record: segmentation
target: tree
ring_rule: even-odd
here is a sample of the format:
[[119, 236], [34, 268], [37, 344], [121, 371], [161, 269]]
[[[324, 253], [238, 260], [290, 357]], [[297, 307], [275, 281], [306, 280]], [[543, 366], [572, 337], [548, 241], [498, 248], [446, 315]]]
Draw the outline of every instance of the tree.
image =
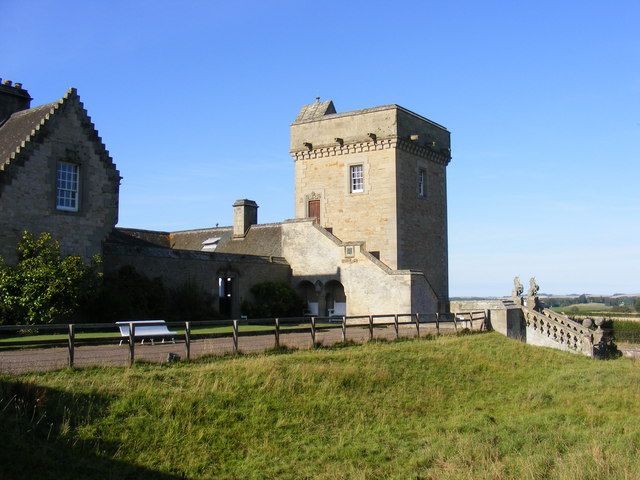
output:
[[637, 298], [635, 302], [635, 310], [638, 312], [640, 312], [640, 298]]
[[16, 266], [9, 266], [0, 260], [0, 323], [21, 324], [45, 324], [72, 320], [79, 313], [81, 306], [87, 303], [97, 290], [101, 277], [99, 271], [100, 259], [97, 255], [90, 265], [85, 265], [79, 256], [62, 256], [58, 242], [48, 233], [43, 233], [37, 238], [25, 230], [18, 245], [18, 262]]

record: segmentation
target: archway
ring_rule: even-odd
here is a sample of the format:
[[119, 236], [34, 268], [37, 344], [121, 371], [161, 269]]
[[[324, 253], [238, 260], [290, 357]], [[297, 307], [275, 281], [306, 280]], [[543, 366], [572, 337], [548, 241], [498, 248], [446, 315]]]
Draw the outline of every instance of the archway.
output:
[[304, 314], [306, 315], [319, 316], [319, 296], [313, 283], [305, 280], [300, 282], [296, 288], [297, 292], [306, 304], [306, 308]]
[[326, 316], [342, 316], [346, 315], [346, 297], [343, 285], [338, 281], [332, 280], [327, 282], [324, 289], [325, 293]]

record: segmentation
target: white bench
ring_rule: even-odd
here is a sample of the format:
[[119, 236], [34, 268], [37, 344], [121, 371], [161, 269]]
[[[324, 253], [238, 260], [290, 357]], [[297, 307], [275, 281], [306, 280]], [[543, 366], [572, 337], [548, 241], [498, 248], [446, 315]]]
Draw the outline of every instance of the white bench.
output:
[[170, 337], [173, 343], [175, 343], [174, 336], [178, 334], [169, 330], [164, 320], [137, 320], [135, 321], [123, 321], [115, 323], [119, 328], [122, 339], [120, 341], [119, 345], [121, 345], [125, 338], [129, 338], [129, 324], [133, 324], [134, 328], [134, 338], [140, 338], [142, 339], [141, 343], [143, 344], [145, 339], [149, 339], [154, 346], [154, 338], [162, 337], [162, 343], [165, 343], [165, 338]]

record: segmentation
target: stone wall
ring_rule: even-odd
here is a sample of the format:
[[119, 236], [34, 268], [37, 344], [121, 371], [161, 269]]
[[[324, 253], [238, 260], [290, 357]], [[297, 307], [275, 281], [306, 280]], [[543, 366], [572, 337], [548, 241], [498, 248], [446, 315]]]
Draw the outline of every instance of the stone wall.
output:
[[[398, 149], [397, 154], [397, 211], [398, 225], [397, 268], [423, 271], [443, 303], [448, 301], [448, 260], [447, 225], [446, 176], [446, 167], [423, 157]], [[418, 179], [421, 168], [426, 174], [424, 196], [420, 196], [418, 190]]]
[[[77, 100], [69, 99], [44, 126], [43, 141], [30, 145], [31, 151], [13, 162], [10, 169], [11, 177], [6, 179], [2, 189], [0, 204], [0, 255], [11, 264], [16, 261], [16, 245], [24, 229], [33, 233], [48, 232], [61, 244], [63, 254], [78, 254], [86, 260], [101, 252], [102, 243], [117, 221], [118, 207], [119, 174], [113, 164], [108, 165], [96, 148], [95, 140], [86, 124], [88, 120]], [[80, 164], [79, 211], [73, 212], [56, 210], [56, 161], [67, 161]]]
[[[294, 286], [305, 280], [320, 287], [332, 281], [338, 281], [343, 285], [346, 297], [347, 315], [365, 315], [387, 313], [434, 313], [437, 307], [437, 299], [424, 279], [423, 275], [406, 271], [393, 271], [372, 256], [357, 243], [342, 242], [309, 220], [301, 220], [282, 223], [283, 252], [292, 269], [292, 282]], [[352, 247], [352, 254], [347, 251], [347, 247]], [[324, 291], [319, 291], [321, 297]]]
[[[380, 252], [380, 259], [391, 268], [397, 268], [397, 234], [395, 176], [395, 151], [390, 149], [308, 159], [300, 159], [295, 161], [295, 208], [296, 218], [305, 218], [309, 216], [307, 209], [309, 200], [320, 200], [320, 223], [323, 227], [332, 229], [334, 235], [343, 241], [366, 241], [366, 250]], [[364, 192], [350, 193], [350, 165], [362, 164], [364, 172]]]
[[179, 287], [189, 281], [194, 283], [218, 299], [218, 277], [233, 277], [234, 283], [232, 314], [237, 318], [241, 315], [240, 306], [242, 301], [251, 299], [250, 289], [255, 284], [268, 281], [289, 283], [291, 270], [283, 259], [256, 257], [252, 256], [188, 251], [149, 247], [134, 247], [125, 245], [105, 244], [105, 273], [115, 272], [123, 266], [129, 265], [150, 278], [160, 277], [165, 285], [171, 288]]

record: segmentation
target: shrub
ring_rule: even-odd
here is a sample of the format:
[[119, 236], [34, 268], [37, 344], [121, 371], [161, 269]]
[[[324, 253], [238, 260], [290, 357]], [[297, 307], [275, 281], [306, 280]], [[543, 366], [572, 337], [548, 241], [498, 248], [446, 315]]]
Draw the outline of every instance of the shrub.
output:
[[172, 319], [182, 321], [197, 321], [208, 320], [219, 317], [218, 313], [214, 305], [214, 297], [206, 292], [191, 280], [187, 281], [171, 292], [170, 303], [170, 307], [171, 311], [169, 315]]
[[43, 233], [37, 238], [25, 230], [17, 248], [18, 261], [16, 266], [9, 266], [0, 260], [0, 323], [37, 325], [65, 321], [76, 318], [82, 306], [93, 297], [100, 282], [100, 257], [95, 257], [91, 265], [85, 265], [79, 256], [62, 257], [58, 242], [47, 233]]
[[165, 317], [168, 311], [168, 294], [164, 285], [160, 278], [151, 279], [140, 273], [133, 266], [123, 266], [117, 272], [107, 275], [92, 302], [85, 307], [85, 314], [94, 322], [134, 319], [161, 319]]
[[253, 297], [253, 301], [244, 301], [242, 304], [242, 312], [251, 318], [288, 317], [301, 315], [305, 304], [292, 287], [286, 283], [278, 282], [264, 282], [253, 285], [250, 290]]

